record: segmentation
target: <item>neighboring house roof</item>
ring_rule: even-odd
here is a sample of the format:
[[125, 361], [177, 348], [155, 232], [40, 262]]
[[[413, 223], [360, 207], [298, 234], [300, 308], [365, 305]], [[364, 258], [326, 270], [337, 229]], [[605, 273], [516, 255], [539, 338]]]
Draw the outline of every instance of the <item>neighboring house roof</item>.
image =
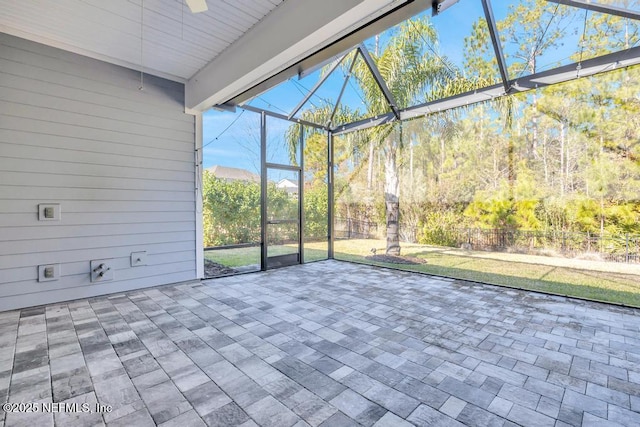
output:
[[288, 179], [284, 179], [280, 180], [276, 185], [277, 188], [285, 189], [288, 193], [297, 193], [298, 191], [298, 185], [292, 181]]
[[224, 166], [219, 165], [215, 165], [204, 170], [207, 171], [211, 174], [217, 178], [222, 179], [229, 181], [239, 181], [256, 182], [260, 182], [260, 176], [244, 169]]
[[277, 187], [282, 188], [293, 188], [297, 189], [297, 184], [290, 180], [285, 178], [286, 179], [283, 179], [278, 182]]

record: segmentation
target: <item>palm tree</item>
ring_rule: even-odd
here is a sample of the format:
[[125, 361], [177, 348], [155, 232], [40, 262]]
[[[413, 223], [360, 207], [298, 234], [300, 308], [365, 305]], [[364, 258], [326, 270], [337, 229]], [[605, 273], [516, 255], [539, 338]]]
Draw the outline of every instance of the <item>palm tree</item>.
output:
[[[341, 105], [334, 111], [335, 106], [329, 105], [325, 100], [318, 105], [310, 109], [302, 110], [299, 118], [304, 121], [319, 124], [326, 125], [333, 115], [333, 122], [348, 123], [353, 122], [363, 117], [359, 111], [354, 111], [347, 106]], [[299, 148], [300, 134], [302, 127], [297, 124], [293, 124], [287, 130], [285, 136], [287, 146], [292, 164], [296, 163], [297, 156], [296, 154]], [[357, 150], [362, 144], [362, 138], [348, 138], [350, 151], [354, 154]], [[306, 132], [305, 137], [310, 133], [316, 133], [323, 132], [319, 129], [305, 126], [304, 131]]]
[[[427, 49], [426, 45], [433, 46], [437, 45], [437, 35], [433, 26], [425, 18], [416, 18], [403, 22], [382, 45], [376, 43], [376, 50], [370, 54], [387, 86], [397, 103], [397, 108], [405, 108], [425, 99], [425, 95], [428, 91], [444, 87], [455, 77], [453, 68], [446, 59], [435, 54], [433, 49]], [[369, 131], [370, 144], [383, 152], [385, 177], [384, 188], [387, 239], [386, 253], [392, 255], [400, 255], [399, 233], [400, 189], [398, 163], [398, 153], [404, 146], [403, 123], [399, 122], [374, 128]], [[388, 110], [387, 100], [382, 96], [380, 89], [364, 61], [358, 61], [354, 68], [354, 73], [363, 95], [367, 108], [366, 116], [374, 116]]]
[[[369, 53], [387, 87], [395, 99], [398, 108], [405, 108], [420, 102], [442, 98], [488, 85], [484, 79], [466, 79], [446, 57], [437, 54], [434, 47], [438, 43], [436, 30], [426, 18], [412, 18], [399, 25], [386, 39], [377, 38], [374, 52]], [[371, 164], [375, 150], [383, 151], [385, 176], [384, 189], [387, 243], [386, 254], [400, 255], [399, 234], [400, 191], [398, 155], [405, 145], [405, 140], [402, 121], [375, 127], [347, 139], [351, 150], [363, 157], [368, 155]], [[356, 58], [355, 50], [342, 64], [350, 64], [355, 57], [356, 61], [351, 70], [359, 87], [366, 109], [363, 113], [340, 106], [335, 113], [341, 123], [348, 123], [364, 117], [372, 117], [388, 112], [390, 108], [367, 64], [362, 58]], [[301, 117], [312, 122], [326, 124], [331, 116], [332, 106], [323, 106], [303, 111]], [[289, 146], [294, 154], [299, 140], [299, 126], [291, 126], [288, 136]]]

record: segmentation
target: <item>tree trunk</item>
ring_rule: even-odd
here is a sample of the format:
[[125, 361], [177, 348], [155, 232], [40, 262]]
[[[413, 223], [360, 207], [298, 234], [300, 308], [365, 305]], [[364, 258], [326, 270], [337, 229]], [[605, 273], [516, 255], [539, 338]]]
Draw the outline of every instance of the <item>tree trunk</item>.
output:
[[545, 134], [543, 137], [543, 162], [544, 168], [545, 184], [549, 184], [548, 160], [547, 155], [547, 137]]
[[367, 184], [367, 189], [372, 189], [373, 180], [374, 166], [374, 141], [372, 140], [369, 144], [369, 159], [368, 163]]
[[445, 153], [445, 139], [443, 135], [441, 133], [440, 138], [440, 175], [444, 174]]
[[400, 255], [399, 234], [399, 180], [397, 164], [397, 145], [392, 141], [390, 137], [386, 144], [385, 157], [385, 196], [386, 218], [387, 241], [386, 254], [391, 255]]
[[532, 103], [534, 112], [533, 111], [532, 124], [533, 129], [532, 134], [531, 154], [531, 158], [535, 158], [535, 153], [537, 152], [538, 144], [538, 120], [537, 95], [536, 91], [533, 91], [533, 99]]
[[565, 170], [564, 174], [565, 180], [565, 192], [569, 192], [573, 190], [572, 179], [570, 157], [570, 138], [568, 122], [565, 126]]
[[564, 177], [565, 169], [565, 123], [561, 120], [560, 137], [560, 191], [561, 197], [564, 197], [565, 191], [565, 175]]
[[604, 227], [605, 223], [604, 208], [604, 197], [605, 196], [601, 195], [600, 200], [600, 253], [604, 252]]
[[[532, 122], [533, 127], [531, 152], [534, 153], [537, 151], [538, 143], [538, 108], [537, 89], [533, 91], [532, 98], [533, 113]], [[536, 53], [535, 47], [530, 51], [529, 66], [529, 71], [531, 74], [535, 74], [537, 66]], [[532, 155], [531, 158], [535, 158], [535, 154]]]
[[414, 150], [413, 141], [411, 141], [410, 144], [410, 180], [411, 190], [413, 190], [414, 170]]
[[492, 152], [493, 158], [493, 189], [496, 190], [499, 186], [500, 175], [499, 162], [498, 148], [497, 143], [493, 144], [493, 148]]

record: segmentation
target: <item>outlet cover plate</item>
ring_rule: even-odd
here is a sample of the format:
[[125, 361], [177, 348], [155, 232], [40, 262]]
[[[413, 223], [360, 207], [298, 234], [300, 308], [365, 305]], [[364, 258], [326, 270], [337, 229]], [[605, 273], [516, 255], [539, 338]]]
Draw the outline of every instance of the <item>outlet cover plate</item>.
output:
[[38, 265], [38, 282], [43, 282], [54, 281], [59, 280], [60, 276], [60, 264], [50, 264], [46, 265]]
[[132, 252], [131, 255], [131, 267], [134, 267], [143, 266], [147, 265], [147, 252], [145, 251], [140, 251], [138, 252]]
[[112, 265], [112, 259], [104, 259], [100, 260], [92, 260], [90, 263], [90, 268], [91, 282], [96, 283], [114, 280], [114, 273]]

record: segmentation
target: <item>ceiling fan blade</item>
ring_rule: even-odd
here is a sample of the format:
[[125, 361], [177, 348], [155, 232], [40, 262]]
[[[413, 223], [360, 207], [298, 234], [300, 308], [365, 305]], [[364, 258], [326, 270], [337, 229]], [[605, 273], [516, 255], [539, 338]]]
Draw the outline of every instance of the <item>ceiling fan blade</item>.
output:
[[208, 10], [208, 7], [206, 3], [206, 0], [185, 0], [188, 6], [192, 13], [198, 13], [203, 12]]

